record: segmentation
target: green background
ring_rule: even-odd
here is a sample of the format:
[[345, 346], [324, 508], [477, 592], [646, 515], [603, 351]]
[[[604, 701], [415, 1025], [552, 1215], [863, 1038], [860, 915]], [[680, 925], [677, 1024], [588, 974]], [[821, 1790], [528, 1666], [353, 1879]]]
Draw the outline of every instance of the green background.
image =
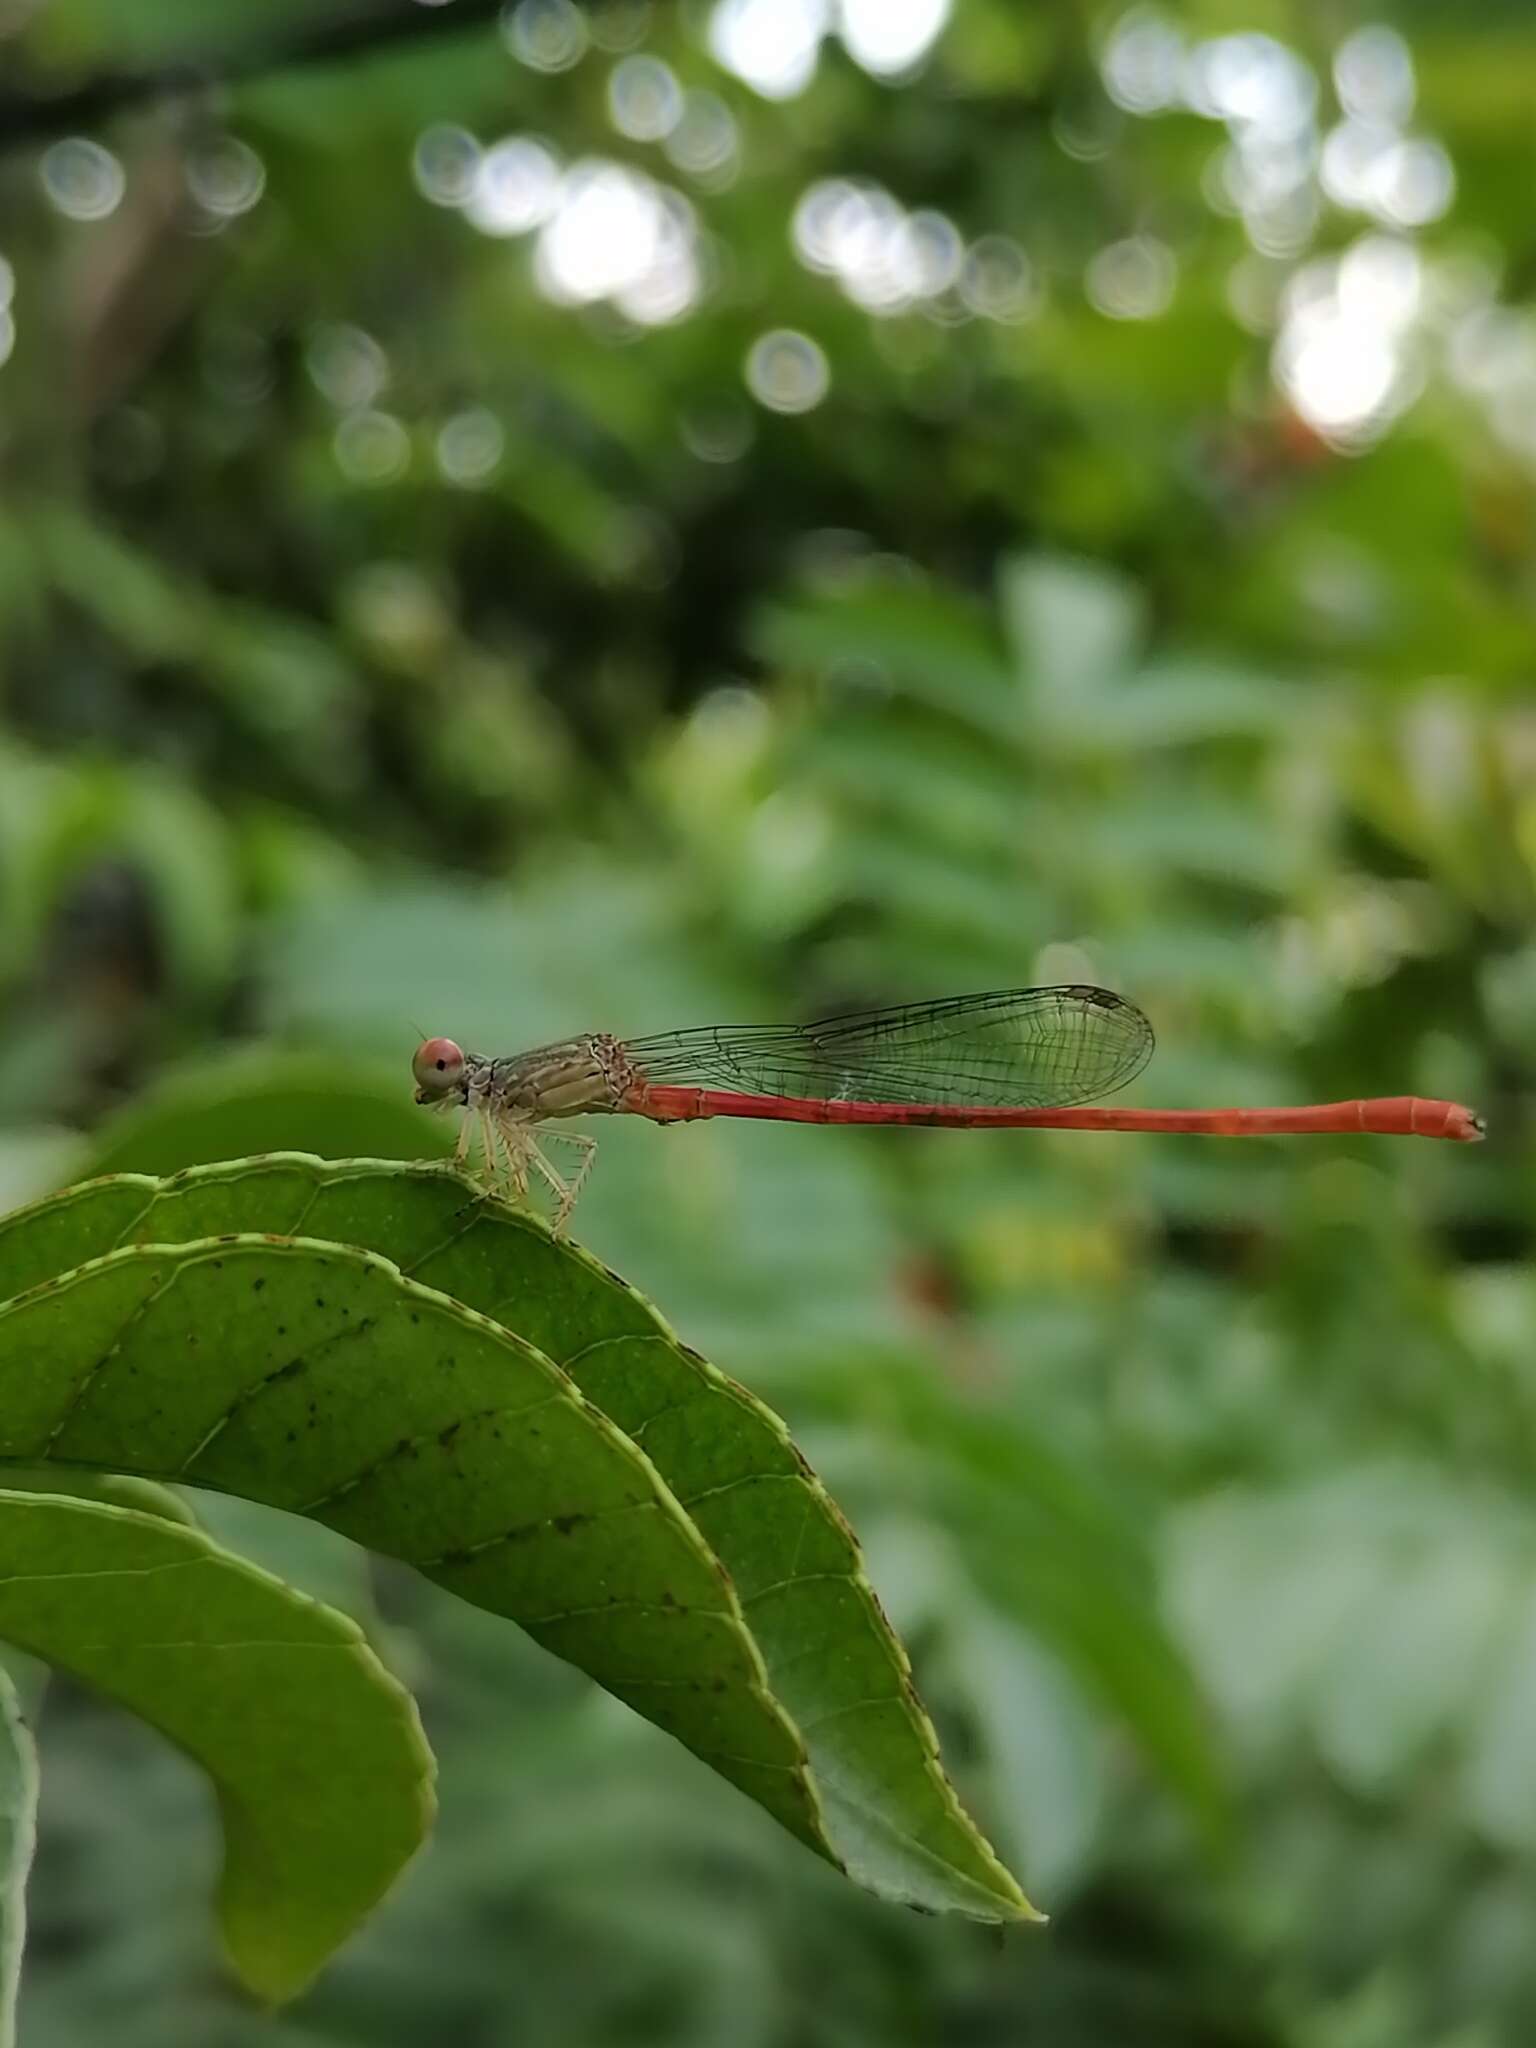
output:
[[[304, 1524], [209, 1500], [213, 1533], [360, 1617], [420, 1702], [441, 1763], [439, 1835], [368, 1929], [291, 2012], [255, 2016], [221, 1978], [208, 1914], [217, 1844], [207, 1789], [147, 1733], [59, 1684], [41, 1714], [43, 1802], [22, 2039], [156, 2044], [1161, 2042], [1225, 2048], [1490, 2048], [1536, 2028], [1536, 1318], [1530, 1279], [1536, 754], [1532, 715], [1534, 37], [1518, 7], [1204, 7], [1125, 15], [956, 0], [934, 43], [896, 77], [872, 76], [851, 5], [799, 94], [766, 98], [727, 66], [729, 14], [704, 5], [382, 8], [347, 55], [321, 63], [313, 8], [51, 0], [0, 17], [0, 1192], [9, 1207], [103, 1164], [150, 1171], [265, 1148], [429, 1156], [444, 1132], [409, 1106], [408, 1054], [427, 1030], [500, 1052], [586, 1028], [633, 1034], [1037, 981], [1103, 980], [1149, 1011], [1161, 1049], [1128, 1100], [1212, 1104], [1408, 1092], [1467, 1099], [1489, 1117], [1486, 1147], [591, 1124], [602, 1148], [575, 1230], [709, 1356], [779, 1409], [859, 1531], [966, 1800], [1053, 1924], [997, 1936], [868, 1902], [626, 1709], [492, 1619]], [[1208, 1709], [1194, 1752], [1135, 1658], [1161, 1623]], [[143, 84], [187, 57], [230, 76], [172, 96]]]

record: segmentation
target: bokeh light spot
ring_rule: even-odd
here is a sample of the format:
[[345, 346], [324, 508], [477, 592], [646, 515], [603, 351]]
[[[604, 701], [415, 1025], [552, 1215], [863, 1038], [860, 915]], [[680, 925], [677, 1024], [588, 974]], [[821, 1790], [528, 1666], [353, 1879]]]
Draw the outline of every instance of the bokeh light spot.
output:
[[826, 354], [813, 339], [796, 330], [776, 329], [763, 334], [753, 343], [745, 362], [745, 377], [750, 392], [767, 408], [787, 415], [809, 412], [824, 400], [830, 387], [830, 370]]
[[1285, 292], [1285, 318], [1274, 351], [1274, 373], [1301, 418], [1332, 443], [1345, 448], [1361, 446], [1379, 435], [1414, 397], [1416, 386], [1415, 358], [1408, 345], [1423, 302], [1423, 262], [1413, 244], [1392, 236], [1363, 236], [1336, 261], [1317, 261], [1296, 272]]
[[1112, 31], [1101, 58], [1101, 76], [1107, 94], [1119, 107], [1139, 115], [1151, 115], [1178, 105], [1184, 59], [1184, 41], [1181, 32], [1158, 13], [1148, 9], [1138, 9], [1121, 17]]
[[1368, 122], [1401, 123], [1411, 115], [1416, 94], [1412, 57], [1402, 37], [1392, 28], [1379, 24], [1362, 28], [1349, 36], [1336, 52], [1333, 67], [1334, 84], [1341, 105], [1349, 115]]
[[349, 413], [338, 423], [332, 443], [338, 465], [350, 480], [370, 485], [381, 485], [395, 481], [405, 473], [410, 461], [410, 438], [403, 424], [391, 414], [367, 408]]
[[624, 166], [593, 158], [574, 166], [563, 181], [558, 204], [539, 238], [535, 270], [541, 290], [556, 303], [583, 304], [608, 299], [632, 321], [654, 326], [683, 317], [702, 295], [695, 214], [683, 196]]
[[494, 144], [481, 158], [464, 211], [465, 218], [482, 233], [502, 238], [524, 234], [544, 225], [555, 213], [561, 201], [562, 173], [552, 150], [533, 138], [511, 137]]
[[1407, 327], [1420, 311], [1424, 286], [1423, 263], [1412, 242], [1384, 235], [1366, 235], [1350, 246], [1338, 260], [1335, 293], [1340, 312], [1347, 318], [1369, 322], [1394, 333]]
[[467, 130], [454, 124], [442, 123], [429, 126], [418, 138], [412, 157], [413, 178], [419, 192], [432, 204], [447, 207], [462, 207], [473, 194], [482, 158], [481, 146]]
[[684, 411], [679, 428], [685, 445], [696, 459], [713, 464], [728, 464], [740, 460], [750, 449], [754, 436], [753, 415], [741, 402], [720, 400], [696, 405]]
[[804, 91], [815, 75], [822, 40], [831, 26], [828, 0], [717, 0], [709, 25], [709, 46], [717, 61], [764, 98], [777, 100], [795, 97]]
[[644, 41], [651, 27], [652, 11], [650, 0], [598, 0], [598, 4], [589, 10], [588, 27], [593, 46], [612, 54], [621, 54], [637, 49]]
[[120, 204], [127, 185], [122, 163], [108, 150], [89, 138], [68, 137], [54, 143], [44, 152], [39, 165], [39, 175], [47, 198], [59, 212], [76, 221], [94, 221], [108, 217]]
[[1141, 320], [1155, 317], [1166, 311], [1172, 300], [1177, 279], [1177, 265], [1171, 249], [1151, 236], [1139, 235], [1113, 243], [1098, 252], [1087, 267], [1086, 287], [1091, 304], [1108, 317], [1121, 320]]
[[330, 323], [313, 331], [304, 356], [308, 373], [323, 397], [337, 409], [348, 410], [370, 406], [388, 383], [389, 367], [385, 351], [373, 336], [356, 326]]
[[1037, 309], [1039, 294], [1033, 267], [1023, 249], [1011, 238], [997, 233], [979, 237], [967, 251], [959, 282], [960, 298], [968, 310], [980, 317], [1009, 325], [1029, 319]]
[[485, 407], [474, 407], [455, 414], [444, 422], [436, 438], [435, 453], [440, 471], [446, 480], [456, 485], [467, 487], [479, 485], [491, 477], [502, 462], [505, 444], [504, 431], [496, 415]]
[[1405, 138], [1389, 154], [1383, 167], [1379, 209], [1395, 226], [1412, 227], [1427, 225], [1447, 213], [1454, 197], [1455, 176], [1450, 157], [1441, 144], [1432, 138]]
[[912, 297], [923, 298], [935, 297], [957, 285], [964, 262], [964, 245], [955, 224], [935, 209], [918, 209], [896, 228], [890, 262]]
[[1367, 428], [1386, 405], [1396, 376], [1397, 358], [1385, 336], [1328, 312], [1302, 323], [1287, 338], [1279, 359], [1279, 373], [1303, 418], [1326, 434], [1351, 434]]
[[644, 142], [662, 141], [674, 132], [684, 114], [683, 91], [672, 68], [653, 56], [637, 55], [624, 58], [612, 71], [607, 93], [610, 118], [617, 129], [631, 139]]
[[697, 91], [687, 93], [681, 119], [665, 142], [665, 152], [673, 164], [704, 184], [716, 186], [729, 182], [735, 170], [739, 144], [736, 120], [724, 102], [714, 93]]
[[960, 279], [965, 252], [958, 229], [944, 214], [923, 208], [908, 216], [894, 198], [880, 186], [830, 178], [808, 188], [797, 203], [790, 232], [797, 255], [809, 269], [835, 276], [850, 299], [872, 312], [887, 315], [950, 291]]
[[865, 70], [878, 77], [899, 77], [913, 70], [925, 57], [949, 20], [951, 0], [840, 0], [840, 36], [851, 57]]
[[571, 68], [579, 62], [589, 44], [586, 18], [571, 0], [520, 0], [503, 14], [503, 35], [508, 47], [517, 59], [533, 69], [554, 74]]
[[1294, 135], [1310, 125], [1317, 100], [1317, 80], [1310, 69], [1297, 54], [1270, 36], [1253, 31], [1226, 35], [1197, 45], [1186, 67], [1186, 93], [1194, 111], [1275, 137]]
[[266, 181], [265, 165], [252, 147], [234, 136], [224, 136], [213, 142], [194, 148], [188, 155], [185, 166], [186, 183], [193, 200], [209, 214], [221, 220], [237, 217], [255, 207], [264, 192]]

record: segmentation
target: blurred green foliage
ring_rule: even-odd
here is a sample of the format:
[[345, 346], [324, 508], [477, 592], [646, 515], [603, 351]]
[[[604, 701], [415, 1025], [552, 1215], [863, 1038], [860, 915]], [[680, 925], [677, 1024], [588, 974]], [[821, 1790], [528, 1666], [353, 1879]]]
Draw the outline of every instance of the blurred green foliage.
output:
[[[0, 453], [0, 1197], [16, 1202], [100, 1163], [159, 1169], [264, 1143], [428, 1155], [443, 1136], [379, 1094], [423, 1030], [502, 1050], [592, 1026], [629, 1033], [1039, 980], [1105, 980], [1149, 1010], [1162, 1044], [1139, 1098], [1212, 1103], [1413, 1091], [1475, 1102], [1493, 1130], [1485, 1148], [729, 1127], [608, 1129], [578, 1229], [684, 1333], [783, 1412], [859, 1531], [966, 1798], [1054, 1923], [1003, 1943], [865, 1903], [626, 1711], [487, 1618], [378, 1566], [376, 1638], [420, 1698], [443, 1773], [439, 1842], [352, 1950], [291, 2015], [257, 2021], [215, 1977], [206, 1913], [212, 1825], [182, 1767], [81, 1693], [50, 1694], [22, 2037], [47, 2043], [623, 2043], [1163, 2040], [1212, 2048], [1492, 2048], [1536, 2029], [1536, 1383], [1531, 1084], [1536, 1005], [1530, 104], [1536, 37], [1518, 8], [1179, 6], [1126, 18], [963, 0], [911, 76], [875, 78], [833, 37], [799, 96], [758, 95], [711, 50], [712, 7], [528, 0], [498, 25], [402, 4], [372, 50], [338, 62], [276, 62], [312, 10], [50, 0], [0, 16]], [[507, 224], [539, 197], [537, 160], [472, 155], [509, 136], [568, 167], [596, 157], [677, 194], [699, 288], [675, 319], [558, 301], [571, 251]], [[808, 265], [802, 200], [831, 179], [943, 216], [971, 266], [929, 299], [874, 309], [878, 264]], [[37, 113], [88, 83], [186, 57], [271, 45], [240, 83], [127, 100], [83, 156]], [[1388, 181], [1356, 204], [1337, 132], [1350, 121], [1439, 149], [1455, 181], [1438, 212]], [[1169, 48], [1183, 101], [1254, 74], [1298, 95], [1301, 142], [1256, 146], [1255, 117], [1136, 107]], [[753, 394], [743, 362], [778, 329], [825, 352], [823, 402], [783, 413]], [[242, 1516], [240, 1547], [319, 1591], [362, 1569], [322, 1536]], [[662, 62], [694, 123], [652, 141], [615, 129], [622, 65]], [[1179, 1644], [1206, 1733], [1146, 1659], [1161, 1626]], [[490, 209], [444, 202], [462, 172]], [[565, 69], [526, 59], [576, 35]]]

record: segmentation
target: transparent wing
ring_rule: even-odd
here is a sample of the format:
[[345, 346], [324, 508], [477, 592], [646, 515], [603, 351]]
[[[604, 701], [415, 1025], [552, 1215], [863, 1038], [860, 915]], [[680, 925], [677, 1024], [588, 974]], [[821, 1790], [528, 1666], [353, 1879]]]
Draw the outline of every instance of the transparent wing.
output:
[[1075, 985], [998, 992], [837, 1016], [801, 1027], [708, 1027], [627, 1041], [625, 1049], [645, 1080], [660, 1085], [695, 1085], [757, 1095], [915, 1105], [1064, 1107], [1093, 1100], [1121, 1088], [1143, 1069], [1154, 1045], [1152, 1026], [1136, 1007], [1104, 989]]

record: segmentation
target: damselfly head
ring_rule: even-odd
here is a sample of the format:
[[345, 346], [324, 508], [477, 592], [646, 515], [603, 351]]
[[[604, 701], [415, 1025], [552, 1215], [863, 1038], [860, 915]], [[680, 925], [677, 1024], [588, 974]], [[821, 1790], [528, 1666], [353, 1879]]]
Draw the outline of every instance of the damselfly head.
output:
[[446, 1037], [434, 1037], [423, 1040], [413, 1056], [412, 1071], [417, 1085], [414, 1099], [421, 1104], [443, 1103], [461, 1092], [465, 1073], [465, 1055], [457, 1043]]

